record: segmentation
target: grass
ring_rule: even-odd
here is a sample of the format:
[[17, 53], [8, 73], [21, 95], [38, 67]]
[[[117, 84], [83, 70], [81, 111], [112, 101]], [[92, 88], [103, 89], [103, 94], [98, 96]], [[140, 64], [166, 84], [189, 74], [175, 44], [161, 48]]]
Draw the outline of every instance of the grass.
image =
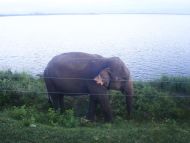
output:
[[0, 71], [0, 142], [5, 143], [19, 142], [20, 143], [37, 142], [42, 143], [55, 142], [80, 143], [91, 142], [95, 143], [104, 142], [114, 143], [125, 142], [147, 143], [151, 142], [162, 143], [168, 142], [187, 143], [189, 142], [190, 130], [190, 79], [189, 77], [168, 77], [164, 76], [159, 79], [147, 82], [138, 81], [134, 83], [135, 95], [133, 105], [133, 111], [131, 120], [126, 120], [126, 109], [123, 95], [119, 92], [111, 91], [110, 101], [113, 109], [114, 121], [112, 124], [104, 123], [100, 109], [97, 110], [97, 122], [92, 123], [86, 120], [84, 116], [87, 111], [88, 103], [88, 98], [85, 96], [75, 97], [67, 97], [65, 100], [66, 110], [62, 115], [56, 112], [48, 105], [46, 95], [41, 93], [45, 92], [45, 88], [43, 80], [34, 77], [26, 73], [13, 73], [10, 71]]
[[162, 143], [169, 142], [188, 143], [189, 141], [190, 132], [189, 123], [177, 123], [172, 120], [167, 120], [160, 122], [153, 122], [155, 121], [147, 122], [143, 122], [127, 121], [117, 122], [113, 124], [92, 124], [87, 126], [71, 128], [67, 128], [58, 126], [51, 126], [43, 124], [36, 124], [32, 126], [27, 126], [23, 125], [22, 121], [14, 120], [10, 118], [2, 117], [1, 115], [0, 120], [0, 125], [1, 123], [0, 130], [1, 134], [0, 138], [0, 142], [6, 143], [11, 142], [18, 142], [22, 143], [35, 142], [49, 143], [53, 142], [57, 143], [62, 142], [73, 143], [98, 142], [96, 143], [107, 142], [113, 143], [118, 142], [122, 142], [120, 143], [126, 142], [131, 143], [135, 142], [139, 143], [146, 142], [151, 142]]
[[171, 93], [177, 93], [186, 94], [190, 94], [190, 77], [184, 77], [180, 76], [176, 77], [172, 76], [168, 77], [169, 76], [162, 76], [161, 78], [150, 82], [150, 84], [158, 89], [162, 90], [163, 91], [169, 91]]

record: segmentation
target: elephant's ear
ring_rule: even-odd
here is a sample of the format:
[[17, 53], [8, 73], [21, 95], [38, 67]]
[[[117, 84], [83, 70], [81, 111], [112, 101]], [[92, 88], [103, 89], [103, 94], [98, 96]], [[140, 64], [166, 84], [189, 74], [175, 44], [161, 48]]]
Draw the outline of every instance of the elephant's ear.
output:
[[110, 69], [108, 68], [106, 68], [102, 70], [94, 79], [98, 85], [105, 86], [107, 88], [109, 86], [110, 80], [110, 76], [109, 72], [110, 74]]

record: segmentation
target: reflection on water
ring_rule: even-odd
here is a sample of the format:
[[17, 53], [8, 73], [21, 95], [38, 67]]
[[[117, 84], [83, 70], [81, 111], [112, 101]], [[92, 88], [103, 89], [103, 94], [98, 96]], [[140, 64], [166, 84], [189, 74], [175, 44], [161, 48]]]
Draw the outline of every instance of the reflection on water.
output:
[[33, 74], [36, 74], [42, 72], [47, 63], [53, 56], [64, 52], [77, 51], [100, 54], [106, 57], [117, 56], [123, 60], [131, 70], [132, 74], [135, 79], [149, 79], [157, 77], [163, 74], [172, 75], [179, 75], [190, 76], [190, 25], [190, 16], [186, 15], [138, 15], [131, 14], [127, 15], [74, 15], [52, 16], [32, 16], [10, 17], [0, 17], [0, 69], [9, 69], [20, 71], [27, 71]]

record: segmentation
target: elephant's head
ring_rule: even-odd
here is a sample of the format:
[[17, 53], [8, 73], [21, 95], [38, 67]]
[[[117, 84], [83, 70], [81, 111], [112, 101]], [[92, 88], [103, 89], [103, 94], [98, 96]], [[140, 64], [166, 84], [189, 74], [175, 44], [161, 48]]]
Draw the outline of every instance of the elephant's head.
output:
[[108, 58], [106, 64], [106, 68], [102, 69], [100, 72], [94, 79], [96, 82], [98, 84], [105, 87], [106, 88], [114, 90], [119, 90], [124, 94], [126, 95], [127, 110], [129, 115], [130, 116], [132, 105], [133, 87], [133, 83], [131, 78], [130, 73], [128, 69], [123, 62], [123, 61], [119, 60], [121, 59], [117, 57], [111, 57], [113, 58]]

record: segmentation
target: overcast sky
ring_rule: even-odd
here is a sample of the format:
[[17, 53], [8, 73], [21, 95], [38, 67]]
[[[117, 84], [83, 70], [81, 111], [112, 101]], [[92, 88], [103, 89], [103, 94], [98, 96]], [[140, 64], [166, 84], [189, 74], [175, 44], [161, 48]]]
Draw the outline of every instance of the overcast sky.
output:
[[189, 13], [190, 15], [190, 0], [0, 0], [0, 14], [19, 14], [26, 13], [24, 14], [31, 13], [124, 13], [131, 12], [144, 13], [142, 12], [149, 13]]

